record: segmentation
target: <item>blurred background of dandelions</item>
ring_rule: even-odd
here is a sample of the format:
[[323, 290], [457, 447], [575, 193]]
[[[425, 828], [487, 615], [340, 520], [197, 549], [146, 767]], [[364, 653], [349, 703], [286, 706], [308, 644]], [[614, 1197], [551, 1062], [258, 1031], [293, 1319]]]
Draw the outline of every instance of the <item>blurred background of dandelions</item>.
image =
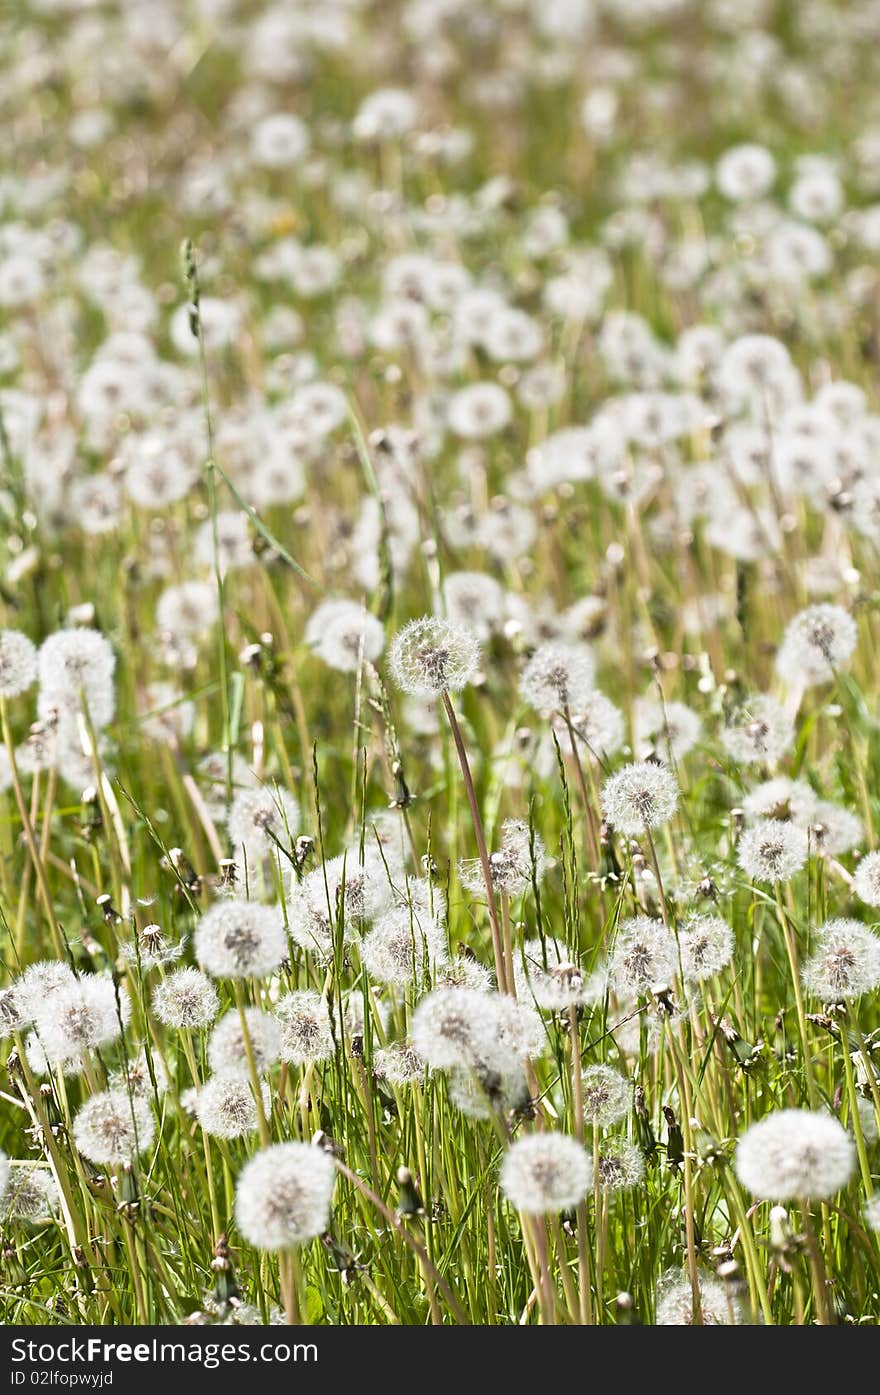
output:
[[0, 1246], [0, 1317], [11, 1323], [627, 1324], [876, 1324], [880, 1316], [879, 637], [880, 9], [866, 0], [22, 0], [0, 17], [0, 516]]

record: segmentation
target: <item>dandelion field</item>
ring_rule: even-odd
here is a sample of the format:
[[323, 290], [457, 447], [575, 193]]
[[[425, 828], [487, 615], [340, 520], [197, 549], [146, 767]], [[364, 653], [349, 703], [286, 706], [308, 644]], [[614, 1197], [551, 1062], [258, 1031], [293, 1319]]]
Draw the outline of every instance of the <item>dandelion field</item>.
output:
[[880, 401], [880, 8], [869, 0], [154, 0], [23, 0], [0, 13], [5, 165], [0, 200], [0, 1316], [20, 1325], [875, 1325], [880, 1317]]

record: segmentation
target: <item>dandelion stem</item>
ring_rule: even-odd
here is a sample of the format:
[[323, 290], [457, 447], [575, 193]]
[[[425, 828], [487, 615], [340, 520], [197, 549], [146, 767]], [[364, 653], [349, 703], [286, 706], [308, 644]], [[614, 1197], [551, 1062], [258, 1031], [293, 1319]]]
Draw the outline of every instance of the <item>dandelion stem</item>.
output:
[[454, 740], [468, 800], [481, 867], [486, 888], [497, 980], [500, 992], [509, 992], [505, 973], [503, 941], [486, 841], [465, 745], [458, 721], [448, 693], [444, 690], [442, 694], [443, 704]]

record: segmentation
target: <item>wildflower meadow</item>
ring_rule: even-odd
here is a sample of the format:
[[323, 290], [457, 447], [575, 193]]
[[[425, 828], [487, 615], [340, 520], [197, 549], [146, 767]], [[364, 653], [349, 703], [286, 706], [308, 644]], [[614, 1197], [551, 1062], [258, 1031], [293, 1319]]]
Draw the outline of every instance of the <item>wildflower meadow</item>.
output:
[[880, 3], [860, 0], [12, 0], [0, 14], [0, 1317], [16, 1326], [874, 1326], [880, 1307]]

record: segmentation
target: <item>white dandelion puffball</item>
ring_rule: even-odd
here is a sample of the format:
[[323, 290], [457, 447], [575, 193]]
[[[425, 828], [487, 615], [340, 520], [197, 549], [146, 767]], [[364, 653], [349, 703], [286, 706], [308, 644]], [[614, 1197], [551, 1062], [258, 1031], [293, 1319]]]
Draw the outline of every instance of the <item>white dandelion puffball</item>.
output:
[[55, 709], [67, 717], [76, 716], [84, 707], [96, 731], [105, 727], [113, 720], [115, 701], [114, 684], [115, 656], [109, 641], [98, 630], [70, 628], [58, 631], [44, 641], [38, 653], [39, 700], [38, 709], [43, 717]]
[[58, 1188], [51, 1171], [23, 1161], [9, 1161], [6, 1185], [0, 1197], [0, 1218], [4, 1223], [17, 1222], [27, 1225], [39, 1225], [52, 1219], [59, 1209], [60, 1199]]
[[509, 423], [512, 417], [512, 404], [506, 391], [494, 382], [478, 382], [462, 388], [452, 397], [448, 412], [448, 424], [454, 434], [466, 440], [477, 440], [493, 435], [503, 430]]
[[745, 699], [729, 717], [721, 733], [721, 740], [731, 759], [742, 764], [760, 764], [773, 765], [790, 749], [794, 741], [794, 723], [781, 704], [770, 694], [756, 694]]
[[551, 641], [539, 646], [523, 668], [519, 686], [522, 699], [542, 716], [547, 717], [556, 712], [580, 713], [588, 707], [595, 681], [596, 665], [592, 651], [587, 644]]
[[435, 617], [425, 617], [408, 623], [393, 639], [389, 652], [389, 663], [393, 677], [402, 691], [415, 696], [432, 696], [442, 692], [458, 692], [473, 680], [478, 671], [480, 662], [480, 646], [477, 637], [468, 627]]
[[184, 967], [170, 974], [157, 984], [154, 990], [152, 1002], [155, 1017], [165, 1025], [177, 1029], [200, 1029], [210, 1024], [216, 1018], [220, 1004], [216, 989], [208, 977], [199, 970], [191, 967]]
[[857, 640], [857, 628], [854, 620], [842, 607], [830, 604], [819, 604], [807, 608], [794, 617], [786, 630], [777, 655], [776, 666], [780, 675], [786, 682], [810, 686], [832, 680], [836, 671], [848, 662], [855, 648]]
[[[512, 819], [504, 821], [500, 848], [492, 852], [488, 860], [492, 883], [495, 889], [512, 897], [520, 895], [530, 887], [533, 879], [538, 883], [542, 880], [546, 864], [546, 853], [542, 838], [524, 821]], [[482, 894], [485, 885], [479, 860], [461, 862], [459, 872], [462, 885], [476, 895]]]
[[0, 635], [0, 696], [7, 698], [18, 696], [31, 687], [37, 678], [37, 650], [31, 640], [18, 630], [1, 630]]
[[775, 180], [776, 166], [772, 154], [763, 146], [753, 143], [731, 147], [722, 155], [716, 168], [716, 182], [721, 193], [732, 202], [745, 202], [759, 198], [768, 192]]
[[829, 1114], [799, 1109], [787, 1109], [769, 1115], [749, 1128], [738, 1140], [734, 1162], [736, 1173], [741, 1183], [755, 1197], [777, 1201], [818, 1200], [830, 1198], [846, 1185], [852, 1174], [855, 1161], [854, 1142], [841, 1124]]
[[[208, 1059], [212, 1070], [218, 1074], [228, 1070], [247, 1075], [249, 1071], [248, 1051], [240, 1014], [236, 1011], [228, 1011], [219, 1019], [210, 1036], [208, 1047]], [[281, 1046], [281, 1027], [273, 1016], [257, 1007], [245, 1008], [245, 1021], [251, 1053], [258, 1073], [266, 1072], [279, 1061]]]
[[419, 1001], [412, 1018], [411, 1031], [413, 1043], [420, 1056], [434, 1069], [443, 1070], [458, 1068], [490, 1067], [499, 1071], [515, 1063], [516, 1058], [499, 1041], [499, 1024], [494, 995], [476, 989], [457, 987], [435, 989]]
[[[674, 1325], [693, 1325], [693, 1292], [690, 1278], [684, 1277], [679, 1270], [668, 1270], [663, 1273], [657, 1283], [655, 1320], [657, 1326]], [[699, 1275], [698, 1282], [701, 1321], [703, 1325], [728, 1325], [735, 1320], [736, 1309], [732, 1317], [725, 1286], [722, 1282], [708, 1275]]]
[[880, 986], [880, 938], [861, 922], [852, 919], [836, 918], [819, 927], [813, 953], [803, 967], [802, 976], [807, 990], [827, 1002], [836, 1002], [858, 998]]
[[292, 113], [272, 113], [263, 118], [254, 129], [251, 144], [251, 155], [257, 165], [271, 169], [283, 169], [300, 162], [308, 152], [310, 143], [309, 132], [306, 124]]
[[195, 931], [194, 946], [199, 965], [216, 978], [263, 978], [277, 971], [287, 954], [287, 943], [282, 916], [277, 908], [237, 898], [216, 903], [203, 915]]
[[398, 1041], [376, 1051], [373, 1064], [374, 1073], [380, 1078], [387, 1080], [392, 1087], [401, 1087], [422, 1082], [426, 1065], [410, 1042]]
[[722, 971], [730, 961], [734, 953], [735, 939], [731, 927], [720, 916], [697, 914], [692, 914], [685, 921], [679, 932], [679, 942], [682, 970], [685, 980], [692, 982], [701, 982], [714, 976]]
[[631, 1083], [618, 1070], [603, 1064], [598, 1064], [587, 1068], [583, 1073], [582, 1082], [585, 1121], [601, 1127], [608, 1127], [626, 1118], [632, 1107], [633, 1093]]
[[302, 1065], [327, 1059], [333, 1056], [334, 1044], [329, 1010], [326, 1000], [313, 990], [303, 989], [287, 994], [278, 1001], [276, 1011], [281, 1024], [281, 1059], [294, 1065]]
[[738, 864], [752, 880], [778, 882], [787, 880], [803, 867], [807, 860], [809, 848], [806, 830], [788, 821], [776, 819], [762, 819], [751, 828], [744, 831], [739, 841], [737, 852]]
[[634, 734], [637, 752], [641, 757], [654, 753], [660, 760], [677, 762], [687, 755], [700, 739], [702, 734], [702, 723], [700, 717], [688, 706], [680, 702], [662, 702], [640, 697], [636, 702], [634, 712]]
[[361, 102], [352, 124], [352, 132], [356, 141], [377, 142], [397, 140], [415, 127], [419, 114], [417, 101], [411, 92], [404, 88], [396, 87], [385, 87], [374, 90]]
[[234, 796], [227, 820], [227, 829], [236, 857], [243, 852], [250, 869], [255, 870], [262, 861], [268, 858], [283, 860], [282, 849], [290, 849], [300, 829], [299, 807], [290, 793], [277, 785], [240, 789]]
[[[209, 1135], [226, 1139], [233, 1139], [258, 1130], [258, 1111], [250, 1081], [247, 1076], [234, 1071], [221, 1071], [211, 1076], [197, 1091], [195, 1102], [195, 1113], [201, 1127]], [[270, 1113], [270, 1098], [267, 1085], [263, 1084], [261, 1088], [264, 1113]]]
[[518, 999], [532, 1000], [538, 1008], [550, 1011], [560, 1011], [595, 1001], [595, 984], [592, 977], [585, 979], [581, 970], [573, 960], [571, 953], [561, 941], [553, 938], [531, 938], [524, 941], [520, 952], [514, 958], [514, 980]]
[[97, 974], [85, 974], [59, 986], [55, 992], [33, 1004], [33, 1019], [41, 1046], [49, 1063], [63, 1064], [74, 1061], [88, 1051], [111, 1044], [120, 1036], [131, 1013], [131, 1002], [125, 985], [115, 983], [109, 972]]
[[585, 1150], [575, 1138], [555, 1132], [545, 1132], [529, 1135], [513, 1143], [505, 1156], [500, 1178], [502, 1191], [507, 1199], [518, 1211], [537, 1215], [552, 1214], [575, 1207], [582, 1201], [590, 1185], [591, 1165]]
[[120, 1088], [111, 1090], [94, 1095], [81, 1106], [74, 1119], [73, 1135], [76, 1148], [87, 1158], [98, 1165], [117, 1166], [128, 1164], [151, 1146], [155, 1136], [155, 1125], [149, 1102]]
[[271, 1146], [257, 1153], [241, 1171], [236, 1190], [235, 1213], [238, 1227], [245, 1240], [259, 1249], [282, 1250], [307, 1241], [321, 1234], [328, 1228], [336, 1171], [332, 1158], [321, 1149], [301, 1142], [290, 1142]]
[[675, 978], [678, 968], [678, 954], [674, 937], [661, 920], [645, 916], [638, 916], [621, 921], [608, 966], [608, 979], [615, 992], [624, 997], [644, 994], [656, 988], [668, 986]]
[[377, 618], [355, 602], [332, 600], [324, 602], [312, 613], [305, 630], [305, 641], [319, 658], [330, 667], [340, 672], [356, 673], [364, 661], [374, 663], [382, 653], [385, 641], [384, 627]]
[[40, 1011], [48, 1008], [49, 1001], [62, 990], [75, 987], [78, 981], [68, 965], [56, 960], [42, 960], [29, 965], [15, 981], [4, 1000], [4, 1010], [10, 1014], [13, 1030], [34, 1020]]
[[447, 961], [447, 941], [445, 928], [438, 915], [422, 914], [405, 905], [393, 907], [382, 914], [361, 944], [361, 956], [366, 971], [375, 982], [402, 989], [415, 978], [421, 978], [427, 968], [433, 968]]
[[605, 818], [618, 831], [626, 835], [637, 835], [663, 824], [671, 818], [678, 804], [679, 790], [675, 777], [667, 767], [651, 761], [641, 761], [628, 764], [606, 781], [602, 791], [602, 807]]
[[853, 879], [853, 889], [856, 895], [869, 906], [875, 907], [880, 906], [880, 851], [875, 851], [865, 855], [858, 864]]
[[641, 1149], [636, 1145], [623, 1138], [609, 1138], [602, 1146], [595, 1171], [591, 1166], [591, 1185], [598, 1184], [602, 1191], [609, 1194], [628, 1190], [638, 1185], [645, 1179], [645, 1162]]

